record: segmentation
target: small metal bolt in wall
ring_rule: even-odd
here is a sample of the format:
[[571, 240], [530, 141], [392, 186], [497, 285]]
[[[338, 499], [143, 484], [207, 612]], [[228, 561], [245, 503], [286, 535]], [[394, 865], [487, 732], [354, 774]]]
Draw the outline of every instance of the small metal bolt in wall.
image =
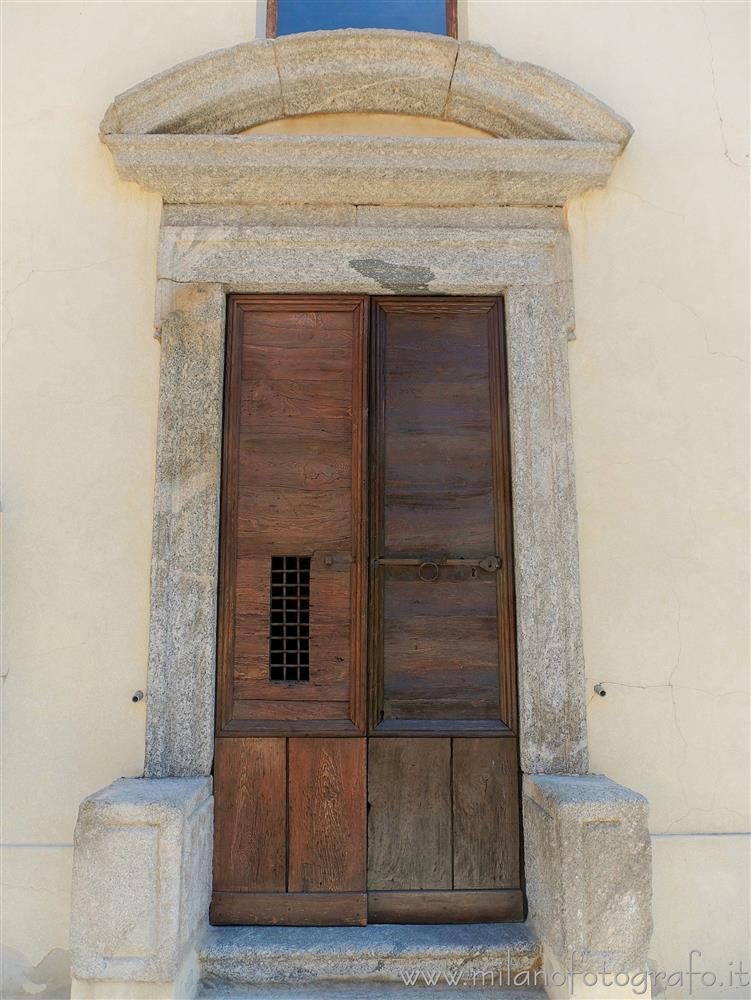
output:
[[594, 690], [596, 694], [597, 694], [601, 697], [605, 697], [607, 692], [606, 691], [601, 683], [599, 683], [594, 686]]
[[144, 697], [144, 692], [141, 690], [137, 690], [132, 696], [132, 702], [135, 703], [140, 702]]

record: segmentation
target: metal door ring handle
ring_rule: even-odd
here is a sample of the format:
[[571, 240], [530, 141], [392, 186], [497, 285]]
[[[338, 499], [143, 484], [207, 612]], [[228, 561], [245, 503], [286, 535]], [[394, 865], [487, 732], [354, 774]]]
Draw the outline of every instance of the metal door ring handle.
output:
[[418, 578], [424, 582], [434, 582], [438, 580], [439, 574], [439, 568], [438, 564], [432, 561], [427, 561], [422, 563], [421, 563], [418, 569]]

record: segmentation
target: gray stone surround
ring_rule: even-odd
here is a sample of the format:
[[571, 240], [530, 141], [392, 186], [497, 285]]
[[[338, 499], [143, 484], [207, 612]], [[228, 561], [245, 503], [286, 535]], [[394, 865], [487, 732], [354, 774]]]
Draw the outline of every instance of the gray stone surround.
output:
[[[113, 786], [84, 803], [79, 820], [74, 881], [75, 997], [183, 996], [198, 964], [195, 927], [207, 920], [205, 885], [211, 862], [205, 851], [184, 879], [179, 868], [158, 876], [154, 836], [139, 834], [150, 875], [123, 894], [117, 860], [121, 825], [151, 826], [159, 798], [192, 815], [185, 779], [203, 779], [207, 797], [213, 752], [220, 468], [226, 296], [231, 292], [503, 295], [508, 351], [521, 757], [525, 781], [525, 850], [533, 924], [545, 949], [575, 949], [585, 956], [601, 954], [598, 921], [622, 914], [619, 901], [632, 891], [634, 920], [624, 927], [614, 918], [607, 951], [627, 965], [642, 965], [649, 933], [649, 854], [644, 849], [646, 803], [638, 795], [587, 772], [586, 719], [567, 347], [574, 329], [570, 248], [561, 210], [567, 198], [604, 183], [631, 133], [629, 125], [591, 96], [546, 70], [505, 59], [487, 47], [434, 36], [387, 31], [322, 32], [239, 45], [171, 69], [116, 98], [101, 126], [121, 176], [161, 193], [164, 201], [158, 265], [156, 324], [162, 350], [153, 548], [145, 779]], [[238, 135], [252, 125], [292, 115], [335, 111], [426, 115], [485, 129], [489, 138], [452, 138]], [[116, 938], [120, 910], [138, 916], [164, 876], [179, 912], [191, 913], [190, 937], [160, 966], [149, 950], [127, 962], [87, 925], [88, 900], [97, 886]], [[607, 883], [597, 882], [590, 845], [606, 848], [611, 868]], [[155, 928], [175, 919], [149, 912]], [[114, 808], [119, 822], [102, 821]]]
[[[156, 777], [209, 774], [213, 755], [214, 630], [218, 531], [219, 454], [222, 405], [223, 308], [228, 292], [260, 292], [504, 294], [508, 345], [517, 612], [521, 759], [525, 773], [584, 773], [587, 768], [575, 497], [566, 344], [574, 325], [568, 238], [558, 214], [542, 208], [534, 226], [529, 224], [533, 210], [488, 230], [479, 227], [471, 209], [464, 229], [459, 209], [450, 213], [451, 226], [442, 226], [442, 209], [433, 209], [430, 226], [398, 225], [410, 217], [397, 213], [366, 224], [330, 225], [289, 226], [286, 206], [279, 210], [286, 225], [274, 226], [272, 206], [259, 209], [262, 225], [209, 226], [192, 224], [188, 206], [177, 210], [182, 225], [163, 225], [159, 252], [159, 319], [163, 340], [155, 541], [152, 580], [152, 621], [146, 775]], [[166, 211], [165, 222], [175, 222], [175, 210]]]

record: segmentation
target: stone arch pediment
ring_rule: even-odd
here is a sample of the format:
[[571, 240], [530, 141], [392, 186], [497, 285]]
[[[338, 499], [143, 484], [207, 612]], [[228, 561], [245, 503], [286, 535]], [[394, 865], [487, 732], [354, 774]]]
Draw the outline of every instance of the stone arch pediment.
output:
[[103, 137], [115, 134], [196, 134], [233, 135], [258, 124], [290, 116], [338, 112], [366, 112], [412, 114], [447, 120], [483, 130], [499, 138], [613, 143], [622, 149], [632, 133], [628, 123], [578, 86], [540, 67], [507, 59], [488, 46], [429, 34], [379, 29], [349, 29], [307, 33], [245, 43], [181, 63], [135, 86], [114, 100], [101, 125]]

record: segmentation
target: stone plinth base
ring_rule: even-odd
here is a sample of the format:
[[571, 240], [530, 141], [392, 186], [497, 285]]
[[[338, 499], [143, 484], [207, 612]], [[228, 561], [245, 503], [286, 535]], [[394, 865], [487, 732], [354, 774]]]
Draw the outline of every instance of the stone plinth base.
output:
[[[532, 775], [524, 778], [525, 856], [529, 918], [543, 945], [548, 993], [562, 997], [595, 997], [650, 996], [642, 979], [646, 974], [648, 945], [652, 929], [651, 912], [651, 850], [647, 820], [648, 806], [646, 798], [600, 775]], [[635, 987], [625, 980], [637, 979]]]
[[71, 923], [72, 997], [81, 1000], [128, 998], [132, 1000], [161, 1000], [194, 997], [198, 988], [197, 940], [207, 921], [211, 884], [213, 802], [210, 778], [182, 779], [122, 779], [82, 801], [75, 831]]

